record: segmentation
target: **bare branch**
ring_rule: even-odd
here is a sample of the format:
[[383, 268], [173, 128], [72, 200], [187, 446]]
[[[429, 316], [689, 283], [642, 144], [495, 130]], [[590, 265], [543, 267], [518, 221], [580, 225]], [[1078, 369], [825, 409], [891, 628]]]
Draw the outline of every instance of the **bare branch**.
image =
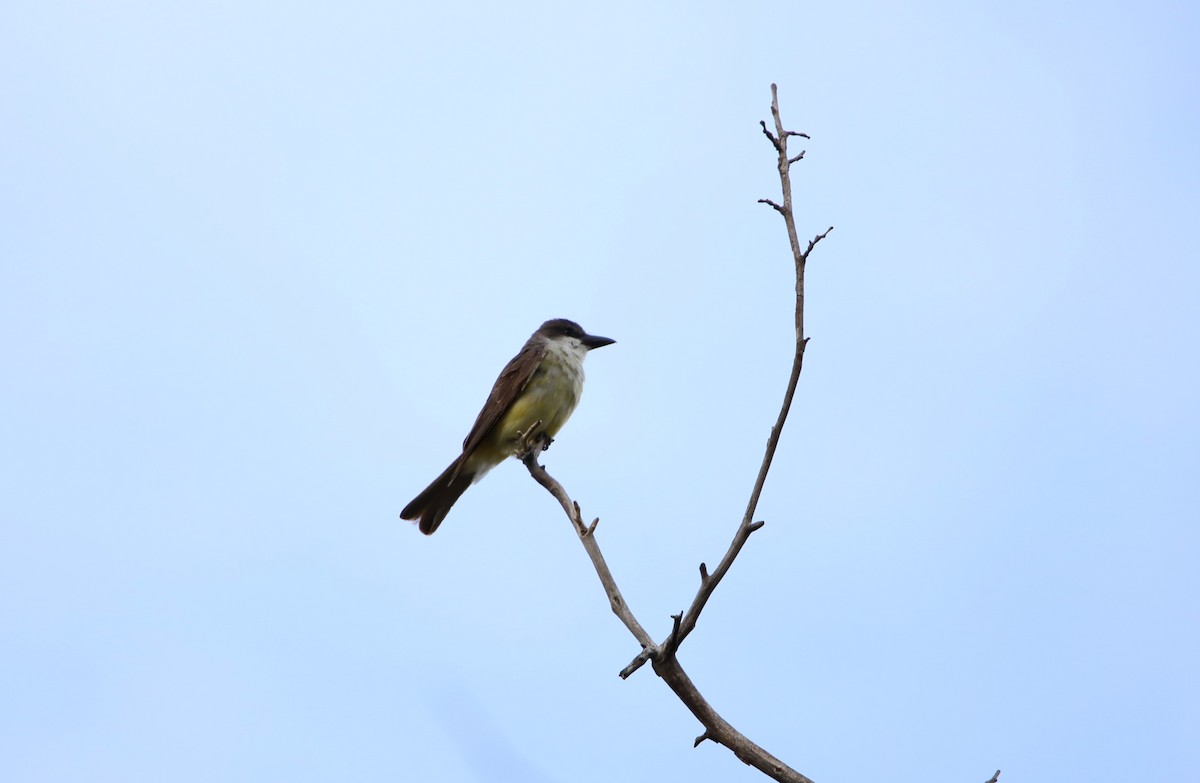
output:
[[[813, 783], [810, 779], [797, 772], [737, 731], [712, 708], [698, 691], [680, 664], [673, 650], [682, 638], [678, 631], [682, 615], [673, 615], [674, 624], [672, 632], [664, 646], [656, 645], [633, 615], [616, 585], [594, 537], [583, 527], [578, 504], [571, 500], [564, 488], [536, 460], [539, 449], [530, 447], [518, 455], [535, 480], [555, 498], [568, 516], [593, 564], [609, 598], [612, 610], [643, 647], [643, 652], [628, 669], [635, 670], [647, 661], [651, 661], [656, 672], [706, 729], [702, 737], [729, 748], [738, 758], [775, 779], [787, 783]], [[670, 645], [669, 653], [663, 648]], [[629, 676], [622, 670], [622, 677]]]
[[584, 526], [578, 504], [574, 503], [560, 484], [537, 463], [536, 456], [548, 443], [522, 443], [518, 455], [534, 478], [556, 498], [571, 521], [595, 568], [608, 596], [613, 611], [642, 646], [642, 652], [619, 673], [624, 679], [648, 662], [706, 730], [694, 741], [698, 747], [705, 739], [727, 747], [741, 760], [774, 779], [788, 783], [812, 783], [808, 778], [791, 768], [737, 731], [714, 710], [700, 694], [680, 664], [676, 653], [681, 643], [694, 628], [703, 608], [751, 534], [765, 524], [753, 518], [797, 385], [807, 341], [803, 328], [804, 267], [809, 253], [830, 231], [813, 238], [805, 252], [801, 253], [793, 216], [789, 166], [803, 157], [803, 152], [792, 158], [787, 157], [788, 137], [808, 138], [805, 134], [784, 130], [779, 115], [776, 86], [772, 84], [772, 114], [775, 125], [774, 135], [762, 121], [762, 131], [777, 151], [783, 203], [760, 198], [784, 217], [792, 249], [796, 275], [795, 354], [782, 406], [768, 439], [766, 450], [743, 517], [728, 549], [715, 569], [710, 574], [705, 563], [700, 565], [700, 584], [695, 597], [686, 611], [672, 616], [672, 630], [661, 645], [654, 642], [633, 615], [620, 593], [605, 563], [594, 535], [596, 521], [589, 528]]
[[678, 648], [680, 623], [682, 617], [682, 613], [671, 615], [673, 625], [672, 629], [667, 638], [661, 646], [661, 655], [666, 656], [673, 656]]
[[826, 238], [833, 229], [831, 225], [826, 231], [816, 236], [811, 240], [809, 242], [806, 250], [802, 255], [805, 261], [817, 243]]
[[692, 683], [673, 654], [666, 661], [656, 657], [652, 662], [655, 671], [706, 729], [702, 737], [729, 748], [739, 759], [775, 780], [787, 783], [813, 783], [810, 779], [790, 767], [745, 737], [713, 710]]
[[763, 133], [772, 143], [778, 151], [780, 144], [779, 140], [768, 130], [765, 121], [760, 121], [760, 125]]
[[1000, 777], [1001, 771], [997, 769], [993, 776], [987, 781], [984, 783], [998, 783], [999, 775]]
[[647, 650], [643, 650], [624, 668], [619, 673], [620, 679], [626, 679], [639, 669], [650, 660], [650, 654]]
[[594, 567], [609, 599], [612, 610], [636, 639], [651, 656], [657, 653], [659, 647], [636, 619], [626, 603], [602, 555], [593, 533], [598, 519], [589, 528], [583, 524], [578, 504], [572, 501], [561, 484], [548, 474], [543, 466], [538, 465], [536, 459], [537, 450], [526, 450], [520, 457], [534, 479], [557, 499], [570, 520]]
[[759, 123], [777, 151], [777, 168], [781, 181], [782, 206], [769, 199], [759, 199], [759, 203], [767, 203], [783, 216], [793, 255], [795, 275], [795, 349], [792, 367], [781, 408], [767, 442], [766, 449], [742, 520], [727, 551], [714, 571], [701, 584], [682, 620], [674, 644], [676, 648], [694, 629], [705, 605], [752, 533], [765, 523], [752, 521], [769, 470], [793, 399], [803, 364], [803, 358], [808, 339], [804, 334], [804, 274], [807, 258], [813, 247], [831, 231], [832, 227], [809, 242], [808, 249], [801, 253], [792, 206], [790, 166], [805, 153], [789, 158], [787, 150], [788, 137], [809, 137], [805, 134], [784, 129], [779, 111], [776, 84], [771, 84], [771, 111], [775, 126], [775, 134], [769, 133], [765, 121]]

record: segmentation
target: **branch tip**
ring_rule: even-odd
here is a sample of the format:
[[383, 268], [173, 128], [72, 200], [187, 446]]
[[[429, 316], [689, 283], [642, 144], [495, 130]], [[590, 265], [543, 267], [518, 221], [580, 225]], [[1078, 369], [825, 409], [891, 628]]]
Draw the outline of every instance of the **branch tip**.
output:
[[760, 120], [760, 125], [762, 129], [762, 133], [770, 140], [774, 148], [778, 151], [780, 150], [780, 141], [775, 135], [771, 133], [766, 124], [765, 121]]
[[715, 741], [707, 729], [704, 733], [697, 737], [694, 741], [693, 748], [698, 747], [702, 743], [707, 740]]
[[757, 203], [761, 203], [766, 204], [770, 206], [782, 215], [786, 217], [786, 213], [783, 207], [782, 207], [771, 199], [761, 198], [763, 199], [758, 199]]
[[662, 652], [669, 657], [674, 656], [682, 639], [680, 632], [681, 624], [683, 616], [682, 610], [680, 613], [671, 615], [673, 622], [672, 629], [668, 635], [667, 639], [662, 646]]
[[809, 241], [807, 248], [800, 256], [801, 261], [806, 261], [809, 255], [817, 244], [818, 243], [827, 237], [834, 227], [831, 226], [820, 234], [816, 235], [813, 239]]
[[620, 678], [625, 680], [640, 668], [657, 654], [658, 648], [651, 649], [645, 646], [642, 651], [623, 669], [619, 673]]
[[748, 527], [748, 532], [752, 533], [760, 529], [765, 525], [765, 521], [760, 521], [752, 522]]
[[707, 581], [709, 577], [706, 564], [703, 561], [699, 566], [699, 570], [701, 577], [701, 582]]

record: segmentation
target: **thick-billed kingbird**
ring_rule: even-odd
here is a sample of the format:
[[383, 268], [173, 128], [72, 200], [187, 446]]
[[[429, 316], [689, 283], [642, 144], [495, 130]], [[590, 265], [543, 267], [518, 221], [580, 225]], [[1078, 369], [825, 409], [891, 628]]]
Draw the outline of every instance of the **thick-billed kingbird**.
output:
[[432, 534], [464, 491], [507, 457], [515, 454], [521, 443], [534, 443], [542, 436], [553, 438], [569, 418], [578, 403], [584, 380], [583, 361], [589, 350], [614, 343], [613, 339], [587, 334], [578, 324], [566, 319], [554, 319], [545, 322], [530, 338], [499, 375], [484, 406], [463, 443], [462, 454], [400, 513], [403, 520], [418, 520], [421, 533]]

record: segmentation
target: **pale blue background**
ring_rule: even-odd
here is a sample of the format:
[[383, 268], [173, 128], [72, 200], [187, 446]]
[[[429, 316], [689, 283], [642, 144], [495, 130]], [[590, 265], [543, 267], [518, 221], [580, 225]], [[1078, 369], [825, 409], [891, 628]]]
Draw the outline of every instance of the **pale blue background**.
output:
[[0, 493], [0, 778], [6, 781], [747, 781], [761, 779], [719, 746], [690, 747], [701, 728], [648, 669], [624, 683], [615, 674], [637, 653], [555, 503], [513, 462], [470, 491], [432, 540], [397, 519], [398, 510], [452, 458], [498, 370], [542, 319], [564, 315], [620, 342], [591, 356], [584, 403], [545, 460], [585, 507], [629, 602], [659, 638], [695, 592], [698, 562], [716, 563], [740, 515], [786, 380], [791, 338], [791, 270], [781, 220], [755, 199], [777, 195], [772, 152], [758, 130], [777, 80], [788, 126], [813, 134], [795, 176], [802, 234], [837, 226], [809, 265], [809, 362], [758, 517], [765, 520], [680, 654], [697, 684], [727, 719], [816, 781], [981, 781], [1001, 767], [1004, 781], [1190, 780], [1199, 777], [1200, 415], [1197, 403], [1200, 27], [1195, 3], [494, 4], [41, 2], [0, 7]]

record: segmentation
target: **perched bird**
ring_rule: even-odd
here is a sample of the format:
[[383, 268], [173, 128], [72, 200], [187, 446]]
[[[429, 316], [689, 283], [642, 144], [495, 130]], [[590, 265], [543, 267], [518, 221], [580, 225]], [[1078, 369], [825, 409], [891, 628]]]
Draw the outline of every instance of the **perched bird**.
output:
[[499, 375], [484, 406], [463, 443], [462, 454], [436, 479], [401, 511], [401, 519], [419, 520], [419, 528], [426, 536], [434, 532], [463, 492], [494, 467], [516, 452], [520, 441], [533, 443], [542, 436], [553, 438], [569, 418], [578, 403], [584, 381], [583, 360], [590, 350], [614, 343], [612, 339], [588, 334], [575, 322], [565, 319], [545, 321]]

